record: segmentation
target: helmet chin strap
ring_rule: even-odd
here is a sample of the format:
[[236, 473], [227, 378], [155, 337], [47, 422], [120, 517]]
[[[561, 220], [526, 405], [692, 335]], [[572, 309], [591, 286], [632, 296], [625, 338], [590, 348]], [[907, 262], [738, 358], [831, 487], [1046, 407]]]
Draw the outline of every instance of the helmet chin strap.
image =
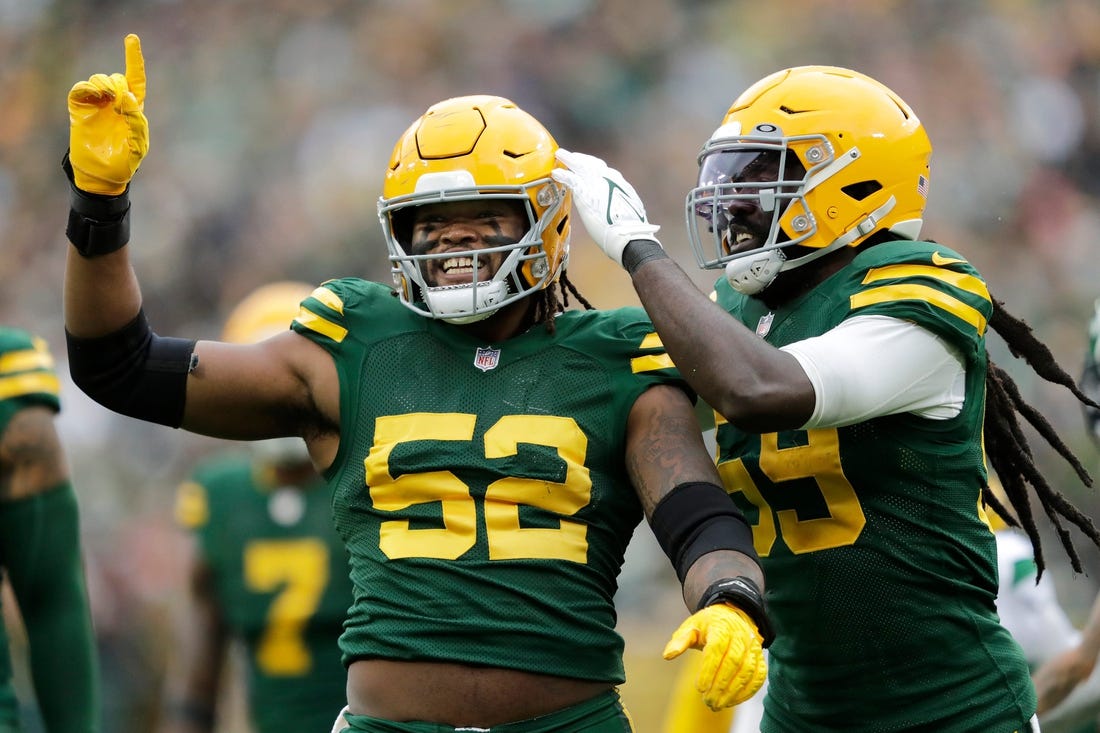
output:
[[497, 280], [467, 285], [461, 285], [427, 289], [424, 295], [426, 304], [435, 316], [449, 323], [460, 325], [476, 322], [487, 318], [496, 312], [508, 293], [507, 282]]
[[728, 282], [733, 289], [745, 295], [753, 295], [758, 293], [770, 284], [782, 269], [787, 260], [785, 255], [779, 248], [755, 253], [731, 260], [726, 264], [725, 273]]
[[[498, 311], [512, 291], [508, 281], [509, 275], [513, 270], [521, 252], [518, 248], [508, 254], [504, 261], [490, 280], [461, 285], [426, 288], [424, 292], [425, 302], [431, 312], [435, 317], [455, 325], [463, 325], [484, 320]], [[521, 242], [527, 239], [527, 234]]]

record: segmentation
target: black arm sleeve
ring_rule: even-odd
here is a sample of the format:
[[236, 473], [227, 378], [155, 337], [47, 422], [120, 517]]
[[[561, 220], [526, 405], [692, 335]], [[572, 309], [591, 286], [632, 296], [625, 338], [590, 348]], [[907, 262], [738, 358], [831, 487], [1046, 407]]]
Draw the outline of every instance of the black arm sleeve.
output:
[[723, 489], [715, 484], [704, 482], [689, 482], [677, 486], [657, 503], [650, 520], [652, 530], [659, 544], [673, 564], [681, 583], [696, 560], [703, 555], [718, 550], [730, 550], [742, 553], [760, 564], [753, 543], [752, 531], [745, 517]]
[[70, 373], [75, 383], [96, 402], [120, 414], [177, 428], [182, 424], [185, 403], [187, 376], [193, 366], [194, 340], [160, 337], [153, 333], [142, 309], [131, 323], [113, 333], [93, 338], [80, 338], [66, 332]]

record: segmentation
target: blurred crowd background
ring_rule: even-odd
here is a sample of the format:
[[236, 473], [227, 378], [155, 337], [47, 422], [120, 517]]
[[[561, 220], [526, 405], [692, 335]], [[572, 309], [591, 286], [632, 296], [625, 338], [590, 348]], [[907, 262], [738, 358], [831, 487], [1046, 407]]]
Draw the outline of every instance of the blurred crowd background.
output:
[[[888, 84], [913, 106], [933, 141], [932, 186], [924, 234], [961, 251], [984, 273], [994, 296], [1027, 321], [1075, 377], [1080, 372], [1094, 300], [1100, 293], [1100, 6], [1095, 0], [797, 0], [782, 3], [691, 0], [0, 0], [0, 321], [40, 333], [64, 362], [61, 305], [68, 187], [59, 166], [69, 138], [65, 96], [72, 83], [98, 72], [123, 72], [125, 33], [139, 33], [146, 58], [151, 149], [133, 185], [133, 256], [153, 325], [163, 334], [216, 338], [227, 311], [252, 288], [276, 278], [317, 281], [348, 275], [390, 280], [375, 209], [393, 141], [428, 105], [451, 96], [480, 92], [507, 96], [541, 119], [563, 147], [604, 156], [638, 187], [669, 251], [709, 290], [714, 274], [697, 271], [683, 232], [683, 197], [695, 180], [697, 152], [739, 92], [766, 73], [789, 66], [824, 62], [858, 69]], [[219, 443], [113, 416], [67, 386], [61, 423], [82, 505], [97, 625], [101, 635], [110, 733], [148, 731], [167, 645], [166, 618], [183, 593], [180, 542], [170, 511], [173, 488], [197, 459]], [[659, 650], [684, 611], [670, 569], [643, 529], [622, 577], [621, 610], [633, 673], [624, 690], [642, 733], [655, 732], [664, 693], [671, 671]], [[1086, 438], [1077, 402], [1063, 390], [1035, 381], [992, 335], [990, 350], [1094, 473], [1100, 474], [1097, 450]], [[627, 279], [576, 229], [569, 276], [596, 306], [637, 304]], [[1081, 622], [1097, 587], [1100, 552], [1079, 541], [1088, 575], [1071, 575], [1052, 531], [1046, 526], [1046, 555], [1070, 613]], [[1037, 447], [1037, 457], [1054, 484], [1100, 523], [1100, 494], [1081, 487], [1061, 462]], [[222, 730], [246, 731], [231, 715]]]

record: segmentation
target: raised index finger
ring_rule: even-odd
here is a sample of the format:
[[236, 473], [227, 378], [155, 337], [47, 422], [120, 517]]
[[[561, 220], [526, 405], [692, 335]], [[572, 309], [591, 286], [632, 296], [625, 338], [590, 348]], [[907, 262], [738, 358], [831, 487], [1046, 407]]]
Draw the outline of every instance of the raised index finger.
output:
[[146, 93], [146, 77], [145, 66], [140, 44], [140, 38], [135, 34], [128, 34], [125, 39], [125, 55], [126, 59], [125, 74], [129, 89], [134, 95], [139, 106], [143, 104]]

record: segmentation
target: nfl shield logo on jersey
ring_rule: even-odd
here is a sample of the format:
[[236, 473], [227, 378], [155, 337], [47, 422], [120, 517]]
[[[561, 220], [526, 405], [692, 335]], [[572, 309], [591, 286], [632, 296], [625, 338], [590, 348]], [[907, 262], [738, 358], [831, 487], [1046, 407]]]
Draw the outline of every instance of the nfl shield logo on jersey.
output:
[[770, 331], [771, 326], [774, 319], [774, 313], [770, 312], [759, 318], [755, 333], [762, 338], [767, 336]]
[[484, 372], [494, 369], [499, 364], [500, 350], [487, 347], [479, 347], [476, 352], [474, 362], [475, 366]]

